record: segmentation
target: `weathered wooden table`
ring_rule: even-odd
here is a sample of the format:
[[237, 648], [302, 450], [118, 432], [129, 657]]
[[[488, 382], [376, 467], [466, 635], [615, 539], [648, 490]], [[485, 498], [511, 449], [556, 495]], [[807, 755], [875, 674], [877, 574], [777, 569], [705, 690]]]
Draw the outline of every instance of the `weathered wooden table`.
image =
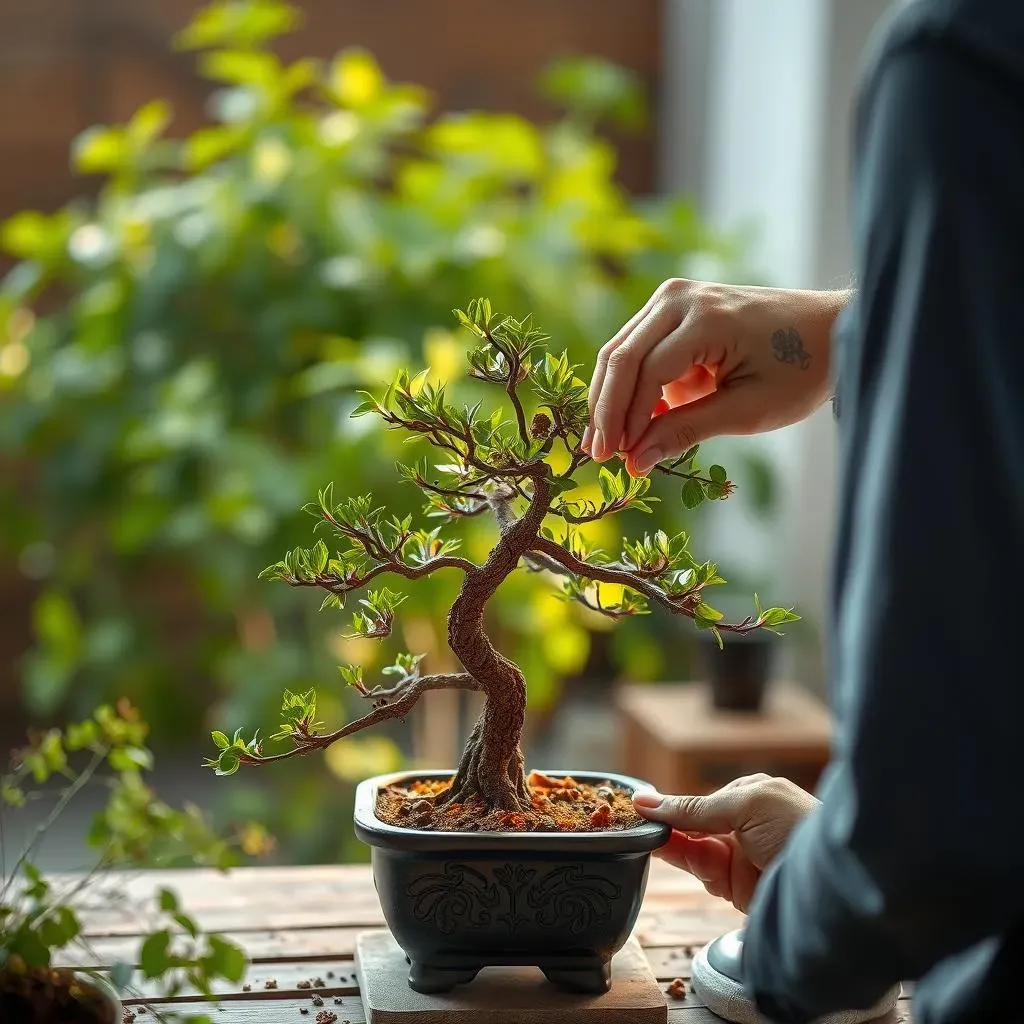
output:
[[[178, 893], [184, 908], [206, 929], [222, 932], [242, 945], [252, 962], [244, 983], [222, 988], [219, 1008], [187, 994], [180, 997], [177, 1009], [208, 1013], [219, 1024], [300, 1024], [314, 1021], [321, 1009], [337, 1015], [337, 1024], [365, 1022], [352, 959], [356, 936], [362, 930], [382, 927], [384, 922], [368, 866], [320, 866], [299, 868], [244, 868], [224, 874], [204, 870], [145, 872], [117, 879], [118, 888], [132, 901], [147, 902], [157, 887], [168, 886]], [[635, 932], [664, 990], [677, 977], [689, 983], [690, 953], [723, 932], [742, 924], [742, 916], [723, 901], [710, 897], [691, 876], [654, 859], [643, 908]], [[86, 936], [96, 959], [81, 966], [109, 965], [134, 956], [144, 922], [96, 899], [83, 913]], [[668, 999], [671, 1024], [715, 1024], [719, 1021], [689, 991], [684, 1000]], [[911, 1024], [909, 999], [904, 998], [883, 1024]], [[135, 1024], [154, 1020], [151, 1011], [173, 1009], [167, 1001], [150, 1000]], [[125, 1007], [136, 1012], [146, 999], [128, 999]], [[311, 999], [315, 992], [323, 1002], [322, 1008]]]

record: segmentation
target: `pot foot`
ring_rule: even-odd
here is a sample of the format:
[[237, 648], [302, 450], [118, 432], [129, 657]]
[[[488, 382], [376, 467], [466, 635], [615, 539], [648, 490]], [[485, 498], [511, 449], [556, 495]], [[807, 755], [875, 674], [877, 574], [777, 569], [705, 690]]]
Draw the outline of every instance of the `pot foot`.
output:
[[409, 985], [413, 990], [422, 994], [442, 994], [452, 991], [457, 985], [471, 983], [479, 972], [479, 968], [466, 969], [438, 967], [413, 961], [406, 957], [410, 964]]
[[602, 994], [608, 992], [611, 986], [611, 966], [609, 961], [596, 961], [593, 966], [574, 968], [560, 968], [556, 967], [542, 968], [545, 976], [552, 984], [566, 991], [587, 994]]

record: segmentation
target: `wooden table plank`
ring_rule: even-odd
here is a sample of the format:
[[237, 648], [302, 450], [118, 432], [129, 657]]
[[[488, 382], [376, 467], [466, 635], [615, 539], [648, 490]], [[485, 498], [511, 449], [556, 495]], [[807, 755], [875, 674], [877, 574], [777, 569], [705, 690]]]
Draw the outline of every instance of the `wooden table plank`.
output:
[[[365, 1024], [352, 959], [358, 932], [384, 924], [368, 866], [325, 866], [304, 868], [273, 867], [236, 869], [227, 874], [209, 870], [142, 872], [108, 877], [87, 899], [81, 917], [91, 951], [73, 959], [76, 965], [105, 966], [134, 957], [147, 924], [138, 907], [152, 904], [154, 891], [165, 886], [177, 892], [184, 908], [205, 928], [219, 930], [242, 945], [252, 962], [244, 984], [218, 986], [219, 1005], [213, 1006], [194, 993], [184, 993], [176, 1005], [195, 1013], [208, 1012], [218, 1024], [262, 1024], [315, 1023], [317, 1013], [337, 1014], [337, 1024]], [[693, 877], [656, 860], [652, 864], [645, 900], [635, 930], [663, 990], [677, 977], [690, 984], [690, 957], [700, 946], [725, 931], [742, 925], [743, 916], [719, 899], [710, 896]], [[669, 1020], [675, 1024], [721, 1024], [688, 990], [685, 1000], [669, 999]], [[910, 1000], [905, 998], [884, 1024], [911, 1024]], [[124, 1002], [136, 1012], [155, 993], [142, 988]], [[319, 980], [324, 987], [300, 989], [299, 984]], [[154, 1010], [171, 1006], [166, 1000], [148, 1003]], [[153, 1016], [139, 1013], [136, 1024], [145, 1024]], [[323, 1000], [323, 1006], [313, 1003], [314, 992]]]
[[[255, 1000], [222, 1003], [219, 1008], [213, 1004], [195, 1004], [189, 1007], [189, 1012], [209, 1014], [218, 1024], [291, 1024], [294, 1020], [297, 1024], [314, 1023], [316, 1012], [325, 1009], [338, 1015], [337, 1024], [366, 1024], [362, 1005], [356, 1000], [346, 1000], [342, 1006], [329, 1005], [322, 1008], [313, 1007], [309, 1000], [291, 999], [270, 1002]], [[704, 1007], [673, 1003], [668, 1008], [668, 1024], [722, 1024], [721, 1020]], [[896, 1009], [876, 1024], [913, 1024], [911, 1009], [907, 1000], [901, 1000]], [[134, 1024], [147, 1024], [148, 1015], [139, 1015]], [[992, 1021], [992, 1024], [1013, 1024], [1008, 1018], [1005, 1022]], [[307, 1015], [300, 1014], [303, 1008], [308, 1009]]]

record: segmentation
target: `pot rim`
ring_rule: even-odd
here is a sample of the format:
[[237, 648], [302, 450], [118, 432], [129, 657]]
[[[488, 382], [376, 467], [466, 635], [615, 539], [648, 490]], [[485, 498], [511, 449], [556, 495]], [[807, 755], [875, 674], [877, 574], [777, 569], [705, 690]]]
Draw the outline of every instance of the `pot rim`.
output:
[[[424, 830], [396, 826], [380, 821], [375, 812], [377, 791], [383, 786], [411, 779], [451, 778], [456, 769], [408, 769], [369, 778], [358, 784], [355, 794], [354, 823], [357, 837], [369, 846], [411, 852], [502, 851], [507, 854], [519, 852], [539, 852], [586, 855], [591, 853], [622, 854], [648, 853], [664, 845], [670, 837], [671, 827], [665, 823], [649, 822], [627, 829], [599, 832], [519, 832], [515, 831], [469, 832], [450, 830]], [[536, 769], [543, 774], [555, 777], [568, 776], [590, 783], [609, 781], [631, 792], [655, 789], [652, 785], [640, 779], [615, 773], [553, 769]]]

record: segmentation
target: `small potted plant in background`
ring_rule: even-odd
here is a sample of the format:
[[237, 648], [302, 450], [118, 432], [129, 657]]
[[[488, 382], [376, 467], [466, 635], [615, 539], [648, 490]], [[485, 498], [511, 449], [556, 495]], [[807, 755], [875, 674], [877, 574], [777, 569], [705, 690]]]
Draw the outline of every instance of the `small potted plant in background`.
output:
[[[135, 973], [168, 997], [188, 988], [211, 999], [215, 980], [239, 981], [247, 965], [240, 948], [217, 934], [204, 934], [168, 888], [152, 893], [152, 927], [142, 936], [134, 963], [118, 963], [108, 971], [70, 967], [69, 963], [99, 963], [83, 932], [81, 912], [87, 900], [109, 909], [124, 901], [123, 884], [101, 885], [108, 871], [131, 866], [186, 863], [228, 867], [237, 860], [231, 845], [211, 831], [196, 808], [174, 809], [158, 799], [143, 779], [142, 772], [151, 766], [152, 757], [145, 745], [148, 726], [125, 701], [114, 708], [102, 706], [87, 720], [32, 735], [26, 747], [14, 753], [10, 770], [0, 781], [0, 793], [5, 813], [24, 806], [29, 798], [46, 795], [42, 789], [52, 778], [68, 781], [14, 863], [4, 865], [0, 887], [0, 1021], [21, 1024], [122, 1024], [120, 994], [129, 991]], [[38, 848], [66, 808], [87, 784], [109, 784], [108, 802], [94, 819], [88, 841], [100, 851], [91, 872], [75, 876], [44, 877], [37, 863]], [[209, 1024], [209, 1017], [185, 1014], [174, 1019]], [[86, 762], [80, 770], [72, 766], [81, 759]], [[142, 908], [125, 907], [137, 916]], [[246, 838], [251, 849], [255, 833]]]
[[[752, 633], [735, 633], [724, 636], [721, 645], [704, 636], [699, 637], [696, 662], [699, 678], [707, 683], [713, 707], [723, 711], [754, 713], [762, 709], [771, 674], [775, 646], [763, 631]], [[717, 602], [724, 614], [728, 614], [739, 602], [730, 594]]]
[[[290, 744], [279, 752], [265, 752], [261, 738], [214, 732], [218, 755], [207, 762], [220, 775], [309, 753], [378, 723], [406, 717], [424, 693], [446, 687], [481, 691], [487, 698], [456, 770], [411, 771], [367, 780], [358, 787], [355, 831], [372, 849], [374, 877], [388, 925], [411, 962], [409, 982], [417, 991], [446, 991], [491, 964], [536, 964], [553, 982], [581, 991], [604, 992], [610, 984], [609, 959], [626, 941], [641, 906], [651, 851], [667, 841], [668, 828], [637, 817], [630, 798], [643, 781], [573, 769], [526, 774], [520, 743], [525, 719], [527, 682], [519, 668], [493, 647], [485, 629], [486, 604], [520, 566], [558, 581], [566, 597], [616, 621], [644, 613], [651, 603], [689, 619], [715, 637], [773, 629], [797, 617], [784, 608], [762, 609], [731, 623], [705, 599], [708, 588], [724, 582], [713, 564], [693, 557], [687, 536], [660, 532], [624, 542], [618, 559], [588, 546], [579, 527], [629, 508], [652, 512], [651, 480], [599, 469], [600, 497], [587, 495], [582, 475], [590, 460], [579, 445], [588, 418], [586, 386], [566, 357], [546, 351], [547, 339], [529, 319], [495, 318], [486, 299], [455, 315], [478, 340], [468, 355], [471, 377], [492, 385], [504, 396], [505, 408], [453, 404], [445, 388], [403, 370], [380, 398], [369, 395], [354, 415], [377, 414], [387, 425], [430, 443], [442, 459], [398, 466], [401, 474], [424, 492], [427, 516], [453, 521], [490, 514], [498, 529], [491, 553], [479, 563], [460, 553], [457, 540], [387, 512], [368, 495], [336, 501], [330, 485], [307, 507], [332, 542], [292, 551], [262, 575], [325, 593], [322, 608], [339, 610], [354, 593], [364, 593], [353, 621], [358, 636], [389, 636], [403, 596], [382, 580], [415, 581], [435, 572], [461, 573], [462, 587], [448, 614], [448, 642], [463, 671], [423, 675], [420, 656], [405, 653], [386, 671], [390, 681], [368, 687], [359, 668], [343, 667], [341, 676], [371, 704], [364, 717], [328, 732], [317, 719], [315, 692], [283, 695], [283, 725], [272, 738]], [[726, 498], [733, 488], [721, 466], [700, 469], [695, 448], [657, 467], [660, 475], [681, 481], [687, 500]]]

